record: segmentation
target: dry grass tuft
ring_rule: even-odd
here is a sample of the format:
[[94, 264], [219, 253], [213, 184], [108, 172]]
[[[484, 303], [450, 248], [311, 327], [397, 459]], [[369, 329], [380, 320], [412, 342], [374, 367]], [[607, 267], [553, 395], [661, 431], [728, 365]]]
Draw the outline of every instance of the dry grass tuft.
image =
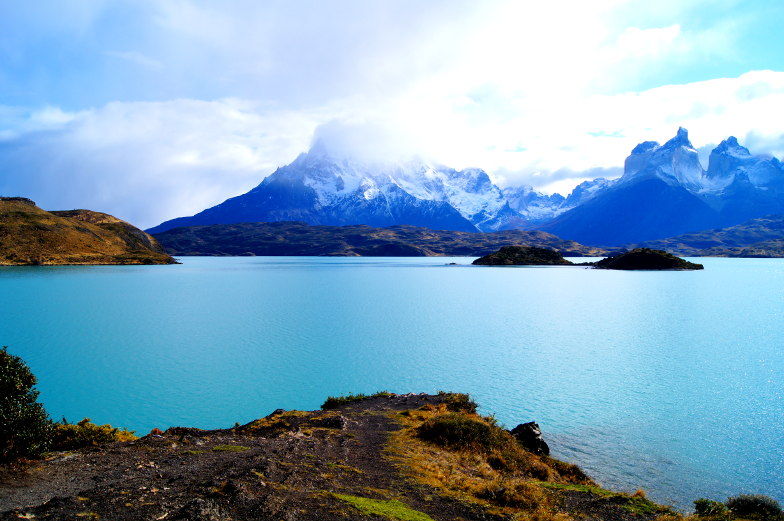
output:
[[399, 413], [395, 417], [405, 427], [391, 435], [387, 454], [418, 482], [433, 487], [447, 496], [481, 505], [494, 514], [524, 516], [520, 518], [542, 521], [562, 521], [570, 519], [568, 515], [557, 512], [554, 493], [540, 485], [540, 481], [595, 484], [576, 467], [557, 460], [528, 452], [504, 429], [497, 425], [494, 419], [480, 416], [474, 412], [455, 412], [446, 404], [426, 406], [416, 411]]

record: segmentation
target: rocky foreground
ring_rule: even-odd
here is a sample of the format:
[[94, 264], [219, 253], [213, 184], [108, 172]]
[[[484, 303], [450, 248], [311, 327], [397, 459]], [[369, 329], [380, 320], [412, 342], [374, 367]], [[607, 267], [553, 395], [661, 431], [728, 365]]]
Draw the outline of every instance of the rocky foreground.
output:
[[338, 520], [389, 519], [406, 521], [519, 519], [554, 520], [636, 520], [673, 519], [679, 516], [645, 499], [642, 494], [618, 494], [600, 488], [576, 467], [546, 456], [546, 445], [518, 441], [511, 433], [475, 413], [475, 405], [466, 395], [443, 393], [436, 395], [399, 395], [379, 393], [370, 397], [359, 396], [327, 400], [321, 411], [277, 411], [263, 419], [229, 429], [213, 430], [174, 427], [164, 432], [156, 431], [135, 441], [113, 443], [50, 455], [46, 460], [3, 471], [0, 483], [0, 520], [37, 519], [188, 520]]

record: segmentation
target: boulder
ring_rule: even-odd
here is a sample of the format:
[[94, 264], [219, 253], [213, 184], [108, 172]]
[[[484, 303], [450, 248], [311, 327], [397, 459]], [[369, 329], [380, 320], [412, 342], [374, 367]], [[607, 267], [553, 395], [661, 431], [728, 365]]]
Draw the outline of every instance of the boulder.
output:
[[509, 432], [511, 433], [526, 450], [538, 455], [549, 455], [550, 451], [549, 447], [545, 441], [541, 438], [541, 431], [537, 423], [533, 422], [520, 424]]

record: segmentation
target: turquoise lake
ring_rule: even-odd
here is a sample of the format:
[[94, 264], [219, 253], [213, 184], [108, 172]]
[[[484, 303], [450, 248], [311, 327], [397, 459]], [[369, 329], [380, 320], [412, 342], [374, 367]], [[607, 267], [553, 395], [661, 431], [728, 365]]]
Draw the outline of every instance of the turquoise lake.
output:
[[471, 393], [486, 414], [493, 414], [508, 427], [537, 420], [555, 456], [578, 464], [605, 486], [632, 491], [642, 487], [653, 499], [687, 509], [699, 496], [722, 500], [740, 493], [760, 493], [784, 499], [784, 259], [693, 259], [707, 268], [699, 272], [614, 272], [571, 267], [472, 267], [468, 258], [336, 258], [287, 257], [183, 258], [181, 265], [126, 267], [8, 267], [0, 269], [0, 344], [26, 360], [38, 378], [41, 399], [53, 419], [91, 420], [134, 429], [140, 434], [177, 425], [216, 428], [247, 422], [277, 409], [317, 409], [328, 395], [375, 391], [412, 392], [458, 391]]

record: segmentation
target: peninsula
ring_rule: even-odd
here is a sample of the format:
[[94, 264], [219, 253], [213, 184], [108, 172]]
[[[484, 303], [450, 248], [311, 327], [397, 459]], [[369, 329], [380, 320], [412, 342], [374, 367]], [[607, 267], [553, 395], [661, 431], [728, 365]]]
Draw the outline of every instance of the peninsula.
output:
[[0, 265], [91, 265], [114, 264], [172, 264], [176, 262], [153, 237], [128, 223], [108, 214], [87, 210], [54, 211], [50, 212], [41, 209], [30, 199], [19, 197], [0, 197]]
[[178, 427], [162, 431], [157, 429], [141, 438], [52, 453], [46, 459], [0, 475], [0, 520], [36, 519], [193, 520], [299, 520], [316, 521], [380, 519], [401, 521], [534, 519], [541, 521], [588, 519], [607, 521], [651, 521], [673, 512], [646, 499], [642, 493], [624, 494], [603, 489], [575, 466], [530, 449], [491, 418], [477, 415], [475, 403], [465, 393], [397, 394], [382, 392], [370, 396], [354, 395], [327, 399], [319, 411], [276, 411], [263, 418], [227, 429], [205, 430]]

